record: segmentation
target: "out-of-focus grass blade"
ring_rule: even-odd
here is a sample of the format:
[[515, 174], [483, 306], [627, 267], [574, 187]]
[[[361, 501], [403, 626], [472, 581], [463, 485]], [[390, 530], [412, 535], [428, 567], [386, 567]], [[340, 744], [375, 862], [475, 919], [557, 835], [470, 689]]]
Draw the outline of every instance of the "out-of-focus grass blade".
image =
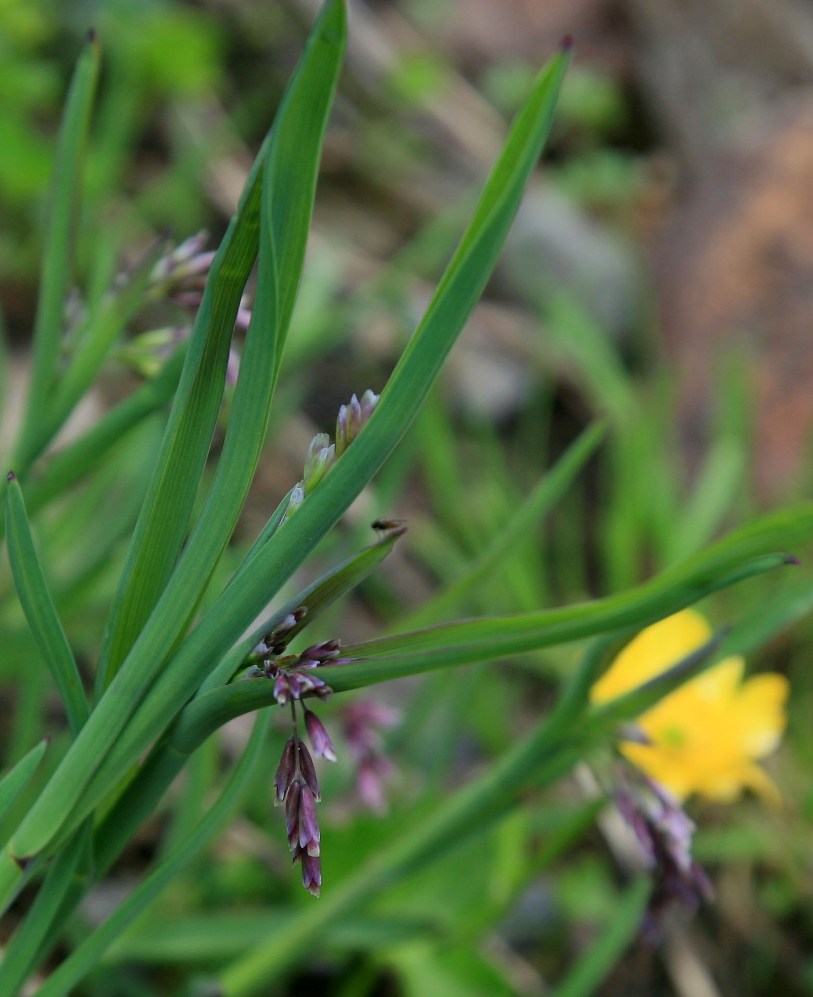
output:
[[9, 558], [19, 599], [34, 638], [54, 680], [63, 702], [72, 734], [77, 735], [88, 716], [88, 704], [74, 657], [50, 594], [30, 530], [20, 486], [15, 477], [10, 474], [6, 495], [6, 524]]
[[[315, 193], [323, 137], [343, 57], [346, 22], [344, 7], [340, 0], [331, 0], [320, 15], [276, 117], [262, 173], [260, 197], [260, 274], [252, 319], [244, 348], [239, 379], [232, 402], [230, 422], [212, 488], [163, 601], [164, 615], [154, 630], [163, 630], [158, 638], [165, 649], [171, 648], [195, 607], [236, 522], [258, 462], [267, 429], [271, 403], [293, 305], [300, 280]], [[117, 628], [121, 639], [111, 639], [110, 654], [99, 689], [112, 677], [136, 634], [124, 601], [117, 620], [127, 620]], [[160, 594], [172, 565], [162, 558], [161, 570], [155, 573], [154, 598]], [[166, 510], [157, 509], [152, 524], [162, 534], [167, 527], [160, 521]], [[154, 539], [146, 525], [141, 533], [141, 542], [152, 546]], [[150, 666], [161, 667], [152, 651]]]
[[248, 744], [219, 798], [210, 808], [193, 835], [141, 882], [103, 923], [85, 939], [47, 980], [38, 992], [43, 997], [61, 997], [72, 992], [77, 984], [98, 962], [106, 950], [132, 922], [206, 845], [224, 829], [251, 782], [259, 765], [265, 761], [265, 746], [271, 715], [267, 712], [258, 716]]
[[77, 330], [77, 347], [66, 370], [62, 373], [45, 405], [46, 415], [40, 424], [37, 435], [30, 444], [29, 450], [24, 456], [29, 463], [41, 452], [60, 428], [93, 382], [115, 342], [122, 336], [126, 323], [142, 304], [151, 270], [163, 247], [162, 240], [147, 254], [136, 269], [127, 276], [126, 283], [107, 293], [88, 317], [83, 328]]
[[4, 817], [20, 793], [35, 773], [43, 757], [48, 745], [48, 740], [42, 740], [32, 749], [10, 770], [0, 780], [0, 820]]
[[590, 997], [612, 970], [623, 953], [639, 932], [652, 886], [649, 877], [641, 876], [626, 890], [616, 906], [613, 918], [602, 932], [594, 940], [563, 981], [552, 990], [551, 997]]
[[645, 683], [610, 701], [594, 707], [593, 714], [598, 725], [611, 729], [624, 721], [633, 719], [640, 716], [666, 696], [707, 669], [713, 662], [715, 654], [719, 649], [723, 638], [722, 634], [718, 634], [706, 643]]
[[74, 876], [82, 856], [86, 854], [91, 828], [87, 826], [76, 831], [72, 841], [67, 844], [53, 860], [30, 909], [5, 948], [0, 979], [0, 997], [16, 997], [31, 969], [43, 944], [48, 940], [52, 923], [71, 888]]
[[5, 412], [6, 401], [10, 375], [9, 366], [9, 358], [8, 339], [6, 322], [4, 313], [0, 305], [0, 412]]
[[74, 239], [83, 161], [88, 135], [90, 117], [99, 69], [99, 47], [95, 33], [90, 31], [73, 76], [61, 124], [50, 191], [50, 201], [35, 325], [31, 375], [24, 418], [15, 456], [20, 467], [26, 466], [30, 443], [36, 436], [52, 390], [60, 349], [64, 306], [73, 271]]
[[705, 462], [693, 492], [685, 504], [682, 512], [669, 535], [664, 557], [667, 564], [696, 551], [713, 535], [741, 492], [746, 465], [745, 447], [741, 441], [723, 437], [713, 446]]
[[[284, 925], [288, 915], [285, 910], [270, 910], [259, 907], [252, 911], [242, 910], [193, 914], [179, 918], [145, 918], [119, 939], [108, 954], [106, 961], [174, 964], [195, 963], [232, 958], [259, 944]], [[420, 916], [376, 916], [345, 918], [332, 925], [320, 940], [320, 947], [355, 952], [364, 949], [389, 946], [431, 935], [438, 930], [437, 922]]]
[[43, 469], [26, 484], [27, 507], [32, 513], [45, 505], [83, 477], [115, 446], [119, 445], [127, 433], [167, 404], [176, 389], [185, 356], [185, 348], [180, 348], [167, 362], [156, 376], [107, 413], [82, 436], [49, 458]]
[[565, 492], [598, 446], [605, 433], [604, 424], [596, 424], [586, 430], [545, 476], [488, 546], [464, 571], [456, 580], [435, 597], [408, 617], [401, 625], [408, 627], [418, 627], [457, 607], [465, 596], [491, 573], [505, 556], [522, 543], [544, 515], [552, 508]]

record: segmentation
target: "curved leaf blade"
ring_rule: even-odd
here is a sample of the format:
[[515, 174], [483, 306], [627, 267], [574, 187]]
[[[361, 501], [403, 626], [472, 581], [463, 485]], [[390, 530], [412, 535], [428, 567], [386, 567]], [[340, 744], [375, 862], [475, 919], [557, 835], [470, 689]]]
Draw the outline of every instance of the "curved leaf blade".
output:
[[9, 474], [6, 496], [6, 528], [10, 563], [18, 596], [29, 626], [61, 697], [66, 711], [71, 732], [76, 737], [88, 717], [89, 709], [78, 668], [49, 590], [31, 532], [19, 483], [14, 475]]

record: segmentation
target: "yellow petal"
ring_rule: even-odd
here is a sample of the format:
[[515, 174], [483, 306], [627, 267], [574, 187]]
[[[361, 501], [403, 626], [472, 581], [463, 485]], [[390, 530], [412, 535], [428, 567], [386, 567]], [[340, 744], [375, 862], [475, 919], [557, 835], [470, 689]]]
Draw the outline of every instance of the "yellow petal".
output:
[[760, 674], [749, 679], [741, 686], [736, 706], [739, 724], [743, 733], [743, 750], [752, 758], [760, 758], [771, 752], [778, 744], [786, 723], [785, 705], [789, 694], [789, 683], [785, 677], [777, 674]]
[[605, 674], [596, 682], [591, 691], [591, 700], [598, 703], [608, 701], [633, 689], [672, 666], [706, 642], [711, 637], [711, 629], [703, 617], [693, 609], [686, 609], [648, 627], [640, 633], [623, 649]]

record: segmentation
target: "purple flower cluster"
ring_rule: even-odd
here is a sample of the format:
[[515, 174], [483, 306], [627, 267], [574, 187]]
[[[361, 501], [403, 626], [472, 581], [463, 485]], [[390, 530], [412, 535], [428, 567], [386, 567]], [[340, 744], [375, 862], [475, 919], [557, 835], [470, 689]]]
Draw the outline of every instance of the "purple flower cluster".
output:
[[313, 761], [306, 746], [295, 731], [285, 745], [275, 777], [276, 797], [275, 802], [284, 802], [288, 841], [294, 863], [301, 862], [303, 886], [314, 896], [319, 896], [321, 884], [320, 833], [316, 811], [316, 804], [320, 799], [320, 791]]
[[[333, 742], [323, 723], [302, 701], [306, 697], [326, 698], [333, 690], [312, 671], [317, 667], [342, 665], [353, 659], [341, 656], [340, 642], [334, 639], [313, 644], [298, 654], [284, 655], [287, 643], [297, 632], [307, 613], [304, 605], [286, 615], [255, 648], [251, 657], [256, 663], [252, 674], [274, 681], [274, 697], [278, 704], [290, 706], [293, 731], [285, 744], [275, 778], [275, 803], [284, 803], [288, 840], [294, 862], [301, 862], [303, 885], [312, 894], [318, 897], [321, 886], [320, 833], [316, 810], [320, 792], [311, 752], [299, 736], [298, 727], [299, 710], [314, 755], [333, 762], [337, 757]], [[357, 765], [357, 790], [363, 803], [375, 812], [386, 809], [385, 785], [395, 768], [384, 755], [381, 729], [394, 726], [398, 719], [398, 712], [372, 700], [358, 700], [343, 710], [343, 731], [350, 753]]]
[[362, 699], [350, 704], [343, 711], [343, 734], [349, 750], [357, 764], [356, 788], [362, 802], [370, 809], [380, 813], [387, 809], [386, 785], [391, 779], [395, 770], [393, 764], [383, 753], [383, 742], [380, 729], [393, 727], [399, 720], [399, 712], [371, 699]]
[[297, 702], [302, 713], [306, 731], [315, 755], [330, 761], [336, 761], [335, 748], [326, 729], [318, 717], [300, 701], [307, 696], [326, 698], [331, 692], [330, 686], [311, 672], [314, 668], [327, 665], [340, 665], [351, 660], [340, 656], [340, 641], [334, 640], [324, 641], [310, 646], [297, 655], [280, 656], [306, 614], [306, 607], [300, 607], [285, 617], [255, 648], [254, 655], [262, 662], [256, 671], [274, 682], [274, 697], [279, 705], [290, 705], [293, 730], [284, 747], [275, 778], [275, 803], [285, 803], [287, 834], [294, 863], [301, 862], [303, 885], [312, 895], [319, 896], [321, 884], [320, 831], [315, 807], [320, 798], [319, 785], [311, 753], [298, 734]]
[[335, 455], [338, 459], [358, 435], [371, 416], [378, 402], [380, 396], [368, 388], [363, 394], [360, 402], [354, 393], [349, 404], [341, 406], [337, 417], [336, 430]]
[[341, 665], [349, 662], [353, 659], [340, 657], [340, 642], [336, 639], [312, 645], [298, 655], [276, 656], [265, 658], [262, 665], [263, 673], [274, 681], [274, 690], [275, 700], [282, 706], [293, 700], [299, 700], [309, 695], [325, 698], [331, 694], [331, 689], [323, 680], [310, 672], [313, 668], [329, 665]]
[[645, 779], [643, 788], [634, 788], [626, 784], [616, 791], [616, 803], [620, 813], [632, 829], [641, 847], [645, 864], [653, 878], [654, 888], [650, 898], [643, 926], [644, 935], [654, 940], [658, 937], [662, 921], [668, 910], [676, 904], [691, 912], [713, 897], [713, 887], [706, 873], [691, 853], [692, 837], [696, 827], [676, 799], [653, 780]]
[[[154, 376], [160, 367], [191, 334], [193, 316], [200, 307], [215, 253], [203, 250], [208, 240], [208, 233], [201, 231], [163, 253], [155, 262], [149, 275], [145, 298], [147, 302], [170, 301], [190, 316], [174, 325], [157, 328], [141, 333], [120, 349], [119, 356], [147, 376]], [[242, 296], [235, 319], [235, 328], [245, 332], [251, 319], [251, 303], [248, 297]], [[230, 386], [236, 383], [239, 371], [239, 353], [232, 347], [229, 352], [225, 379]], [[114, 291], [125, 287], [131, 276], [126, 271], [117, 277]]]

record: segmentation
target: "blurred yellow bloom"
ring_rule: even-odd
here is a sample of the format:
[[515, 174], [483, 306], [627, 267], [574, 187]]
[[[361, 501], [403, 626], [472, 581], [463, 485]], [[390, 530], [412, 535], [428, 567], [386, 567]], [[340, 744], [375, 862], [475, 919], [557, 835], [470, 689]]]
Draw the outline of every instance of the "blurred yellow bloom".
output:
[[[779, 674], [761, 674], [743, 681], [744, 661], [738, 657], [728, 657], [673, 692], [635, 721], [650, 741], [648, 745], [626, 742], [620, 747], [624, 756], [681, 800], [695, 792], [715, 801], [733, 801], [743, 789], [752, 789], [768, 800], [777, 803], [780, 795], [774, 783], [755, 762], [776, 748], [786, 724], [785, 707], [789, 690], [787, 679]], [[688, 608], [645, 629], [626, 646], [591, 691], [592, 702], [605, 702], [633, 689], [677, 663], [710, 639], [712, 632], [704, 617]]]

